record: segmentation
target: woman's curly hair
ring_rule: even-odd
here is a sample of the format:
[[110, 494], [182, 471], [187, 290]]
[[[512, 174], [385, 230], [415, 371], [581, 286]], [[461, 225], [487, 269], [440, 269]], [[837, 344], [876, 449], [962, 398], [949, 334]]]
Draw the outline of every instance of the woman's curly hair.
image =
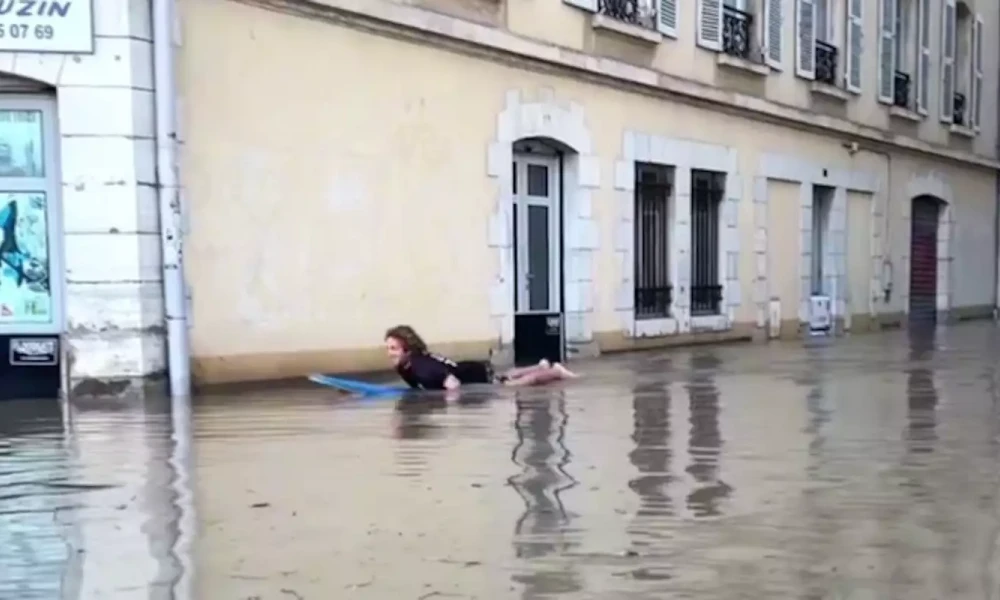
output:
[[410, 325], [398, 325], [388, 329], [385, 333], [385, 339], [391, 338], [397, 340], [405, 351], [410, 353], [419, 355], [428, 353], [428, 347], [424, 341]]

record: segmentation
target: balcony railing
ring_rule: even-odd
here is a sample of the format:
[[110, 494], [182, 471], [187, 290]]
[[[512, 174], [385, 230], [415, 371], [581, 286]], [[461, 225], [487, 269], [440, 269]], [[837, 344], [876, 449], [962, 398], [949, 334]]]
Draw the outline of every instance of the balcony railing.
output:
[[710, 285], [704, 286], [694, 285], [690, 287], [691, 316], [698, 316], [715, 315], [720, 313], [722, 297], [722, 286], [718, 285]]
[[668, 318], [670, 314], [672, 302], [672, 287], [668, 285], [664, 287], [639, 287], [638, 284], [635, 288], [635, 315], [637, 319], [652, 318]]
[[894, 74], [894, 93], [893, 102], [895, 106], [906, 109], [910, 109], [912, 105], [910, 100], [911, 88], [911, 78], [909, 74], [897, 70]]
[[966, 98], [965, 94], [959, 93], [954, 93], [953, 98], [953, 122], [955, 125], [964, 126], [966, 125]]
[[838, 49], [834, 46], [822, 41], [817, 40], [815, 46], [815, 80], [822, 83], [835, 86], [837, 81]]
[[598, 13], [604, 16], [629, 24], [652, 29], [656, 27], [656, 13], [654, 9], [643, 9], [643, 3], [638, 0], [599, 0], [598, 5]]
[[753, 20], [753, 15], [730, 6], [724, 6], [722, 39], [724, 53], [741, 58], [749, 59], [751, 55], [751, 36]]

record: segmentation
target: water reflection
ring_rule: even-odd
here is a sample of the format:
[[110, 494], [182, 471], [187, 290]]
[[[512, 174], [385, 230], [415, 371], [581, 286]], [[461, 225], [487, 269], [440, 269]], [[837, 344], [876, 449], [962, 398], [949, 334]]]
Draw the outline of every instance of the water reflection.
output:
[[[576, 485], [576, 480], [565, 470], [572, 456], [565, 444], [566, 429], [568, 421], [565, 396], [562, 390], [536, 390], [518, 390], [514, 399], [516, 409], [514, 423], [517, 440], [511, 455], [511, 461], [523, 470], [508, 479], [509, 484], [519, 495], [525, 506], [524, 512], [515, 522], [513, 540], [515, 555], [520, 559], [533, 560], [566, 553], [577, 544], [572, 538], [570, 525], [574, 516], [567, 511], [562, 501], [561, 494]], [[554, 569], [537, 563], [527, 572], [514, 575], [512, 579], [522, 586], [522, 598], [534, 598], [552, 594], [578, 591], [583, 588], [575, 569]]]
[[712, 517], [720, 515], [720, 502], [729, 496], [732, 490], [729, 485], [718, 479], [719, 459], [723, 442], [719, 422], [719, 392], [714, 379], [722, 361], [711, 351], [693, 354], [690, 364], [691, 372], [686, 388], [689, 396], [690, 418], [690, 429], [688, 451], [691, 461], [686, 470], [696, 481], [695, 489], [687, 495], [687, 507], [698, 517]]
[[0, 598], [76, 599], [140, 594], [148, 598], [192, 599], [194, 570], [190, 545], [195, 535], [193, 495], [189, 487], [191, 463], [189, 413], [172, 410], [168, 402], [140, 403], [133, 401], [104, 403], [91, 401], [84, 406], [44, 401], [0, 403], [0, 533]]
[[[431, 439], [442, 436], [444, 432], [444, 428], [439, 420], [432, 418], [433, 414], [447, 411], [448, 403], [442, 395], [430, 395], [426, 396], [412, 395], [399, 400], [396, 404], [396, 413], [394, 421], [394, 434], [397, 439], [408, 440], [422, 440]], [[425, 458], [422, 452], [418, 454], [420, 458]]]
[[639, 506], [628, 528], [633, 545], [640, 548], [654, 546], [664, 541], [669, 535], [662, 529], [663, 519], [674, 515], [667, 488], [673, 480], [671, 473], [670, 422], [671, 399], [668, 385], [661, 382], [638, 385], [633, 388], [633, 417], [634, 421], [632, 437], [636, 447], [629, 454], [629, 460], [640, 474], [628, 482], [629, 488], [639, 496]]
[[936, 329], [932, 328], [911, 330], [909, 334], [909, 365], [906, 370], [907, 378], [906, 386], [908, 426], [904, 437], [907, 442], [907, 451], [915, 454], [932, 452], [937, 439], [936, 428], [936, 415], [938, 400], [938, 395], [934, 380], [934, 374], [931, 362], [935, 355]]
[[82, 570], [81, 537], [72, 514], [84, 507], [77, 495], [82, 491], [72, 484], [68, 449], [65, 442], [62, 406], [57, 400], [47, 401], [10, 401], [0, 404], [0, 540], [0, 598], [43, 598], [78, 597]]

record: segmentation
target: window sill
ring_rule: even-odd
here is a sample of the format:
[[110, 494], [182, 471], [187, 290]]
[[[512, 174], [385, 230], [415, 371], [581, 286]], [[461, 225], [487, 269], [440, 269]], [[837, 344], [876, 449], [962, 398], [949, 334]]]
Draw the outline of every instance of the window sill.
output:
[[972, 128], [966, 126], [954, 124], [950, 126], [950, 134], [956, 135], [968, 138], [974, 138], [977, 136], [977, 132]]
[[657, 44], [661, 42], [663, 38], [662, 34], [657, 31], [623, 22], [615, 19], [598, 14], [593, 15], [591, 24], [593, 29], [610, 31], [623, 36], [630, 37], [651, 44]]
[[703, 316], [693, 316], [690, 322], [692, 332], [699, 332], [724, 331], [729, 329], [728, 318], [724, 315], [705, 315]]
[[770, 67], [747, 59], [734, 56], [724, 53], [717, 54], [717, 63], [718, 65], [741, 70], [752, 73], [759, 76], [767, 76], [770, 72]]
[[851, 96], [849, 92], [836, 86], [816, 81], [811, 82], [811, 92], [815, 94], [826, 96], [843, 102], [847, 102]]
[[909, 109], [894, 105], [889, 109], [890, 116], [914, 122], [919, 122], [923, 120], [924, 116], [917, 112]]
[[638, 338], [671, 336], [678, 333], [678, 325], [676, 319], [670, 318], [659, 318], [655, 319], [635, 319], [634, 337]]

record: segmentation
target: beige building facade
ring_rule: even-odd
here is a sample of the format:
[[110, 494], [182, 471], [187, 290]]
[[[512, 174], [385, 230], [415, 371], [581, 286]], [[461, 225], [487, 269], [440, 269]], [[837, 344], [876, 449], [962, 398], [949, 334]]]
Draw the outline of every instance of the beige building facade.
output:
[[559, 315], [568, 358], [712, 339], [796, 337], [829, 316], [833, 335], [924, 322], [992, 316], [997, 303], [997, 97], [999, 8], [981, 0], [751, 0], [740, 1], [484, 0], [247, 0], [182, 0], [178, 64], [182, 183], [191, 226], [185, 251], [195, 381], [211, 383], [383, 368], [381, 334], [388, 325], [410, 323], [443, 353], [511, 360], [523, 319], [535, 314]]

